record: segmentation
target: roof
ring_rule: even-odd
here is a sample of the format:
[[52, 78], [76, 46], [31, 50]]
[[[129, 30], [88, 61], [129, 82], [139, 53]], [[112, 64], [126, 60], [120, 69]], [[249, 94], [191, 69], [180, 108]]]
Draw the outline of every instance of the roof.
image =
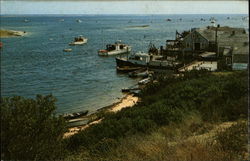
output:
[[231, 54], [249, 54], [249, 37], [244, 28], [234, 28], [226, 26], [223, 27], [210, 27], [212, 26], [205, 28], [201, 28], [194, 30], [196, 31], [202, 35], [205, 38], [211, 42], [211, 41], [215, 41], [215, 36], [216, 28], [217, 28], [217, 38], [218, 46], [227, 48], [230, 47], [233, 49], [233, 53]]
[[209, 26], [205, 28], [199, 28], [194, 31], [196, 31], [202, 35], [205, 38], [210, 41], [215, 41], [216, 28], [217, 30], [217, 38], [218, 42], [223, 42], [227, 40], [228, 39], [233, 40], [241, 38], [247, 38], [248, 34], [247, 36], [246, 32], [244, 28], [232, 28], [227, 26], [221, 27], [215, 27]]

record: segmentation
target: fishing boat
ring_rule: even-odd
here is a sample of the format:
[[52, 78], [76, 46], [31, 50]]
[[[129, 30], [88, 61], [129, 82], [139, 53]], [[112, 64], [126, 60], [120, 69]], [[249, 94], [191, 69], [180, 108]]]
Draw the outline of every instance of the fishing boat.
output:
[[115, 68], [118, 70], [116, 71], [125, 72], [129, 72], [141, 69], [141, 67], [137, 67], [127, 66], [122, 66], [124, 67], [119, 67]]
[[102, 49], [98, 51], [98, 55], [103, 56], [116, 55], [120, 54], [129, 53], [131, 50], [132, 49], [131, 46], [130, 46], [126, 44], [120, 42], [122, 41], [118, 41], [113, 44], [110, 44], [106, 45], [106, 49]]
[[80, 37], [75, 37], [74, 42], [69, 43], [69, 45], [82, 45], [86, 43], [87, 43], [87, 41], [88, 39], [82, 36], [78, 36]]
[[116, 60], [117, 68], [121, 68], [125, 67], [129, 68], [138, 67], [143, 67], [159, 69], [171, 69], [169, 70], [175, 69], [178, 65], [179, 67], [181, 63], [176, 61], [176, 62], [164, 59], [164, 57], [160, 55], [155, 55], [151, 53], [139, 52], [135, 53], [130, 55], [131, 56], [125, 57], [116, 57]]

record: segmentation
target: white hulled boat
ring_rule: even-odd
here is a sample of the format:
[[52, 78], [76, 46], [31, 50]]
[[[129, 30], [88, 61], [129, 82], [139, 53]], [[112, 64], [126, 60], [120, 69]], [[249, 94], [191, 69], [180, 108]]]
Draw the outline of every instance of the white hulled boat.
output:
[[75, 38], [74, 42], [69, 43], [69, 45], [82, 45], [86, 43], [87, 43], [87, 41], [88, 39], [82, 36], [78, 36], [80, 37], [75, 37]]
[[127, 53], [131, 51], [132, 47], [126, 44], [121, 43], [121, 41], [118, 41], [113, 44], [110, 44], [106, 45], [106, 49], [99, 50], [98, 53], [101, 56], [115, 55]]

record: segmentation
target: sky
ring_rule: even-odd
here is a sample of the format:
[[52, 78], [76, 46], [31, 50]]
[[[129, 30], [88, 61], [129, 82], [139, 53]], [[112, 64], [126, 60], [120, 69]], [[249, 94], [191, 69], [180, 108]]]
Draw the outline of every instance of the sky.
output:
[[92, 0], [86, 1], [88, 0], [0, 0], [1, 6], [1, 15], [6, 14], [248, 14], [248, 1], [189, 1], [183, 1], [179, 0], [175, 1], [164, 0], [158, 1], [160, 0], [134, 1], [128, 1], [124, 0], [112, 1], [108, 0], [104, 1]]

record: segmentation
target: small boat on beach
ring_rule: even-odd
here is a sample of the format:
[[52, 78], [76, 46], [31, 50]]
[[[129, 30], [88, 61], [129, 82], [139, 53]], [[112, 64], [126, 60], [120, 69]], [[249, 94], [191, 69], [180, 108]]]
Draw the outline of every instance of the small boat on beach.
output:
[[67, 120], [78, 118], [84, 116], [88, 114], [88, 110], [84, 110], [86, 111], [77, 112], [69, 114], [64, 114], [63, 117]]
[[88, 39], [82, 36], [78, 36], [80, 37], [75, 37], [74, 42], [69, 43], [69, 45], [82, 45], [86, 43], [87, 43], [87, 41]]
[[118, 41], [113, 44], [110, 44], [106, 45], [106, 49], [102, 49], [98, 51], [98, 55], [103, 56], [116, 55], [120, 54], [129, 53], [131, 50], [131, 46], [130, 46], [126, 44], [120, 42], [122, 41]]
[[150, 82], [151, 80], [151, 78], [149, 77], [147, 78], [146, 78], [142, 80], [141, 80], [137, 83], [140, 85], [144, 85]]
[[129, 77], [147, 77], [148, 76], [150, 72], [149, 73], [148, 69], [143, 68], [132, 72], [129, 72]]

